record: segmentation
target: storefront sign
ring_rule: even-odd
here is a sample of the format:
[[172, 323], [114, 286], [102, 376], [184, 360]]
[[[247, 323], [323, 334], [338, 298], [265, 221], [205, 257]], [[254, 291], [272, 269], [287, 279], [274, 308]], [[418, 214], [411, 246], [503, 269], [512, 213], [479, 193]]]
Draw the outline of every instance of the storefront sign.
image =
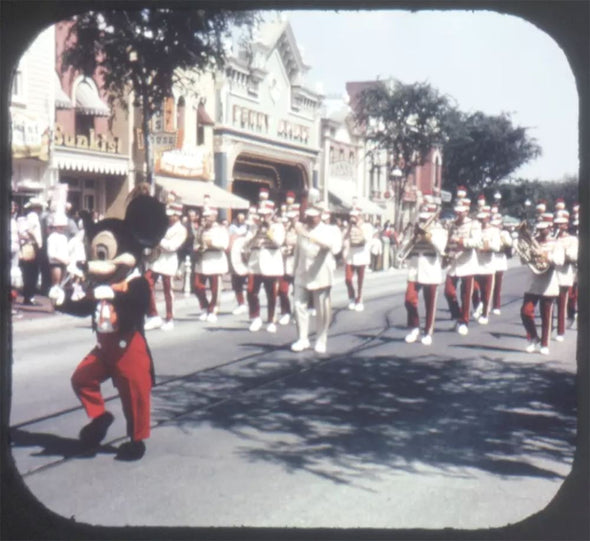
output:
[[354, 167], [352, 163], [347, 161], [338, 161], [330, 164], [330, 175], [332, 176], [346, 178], [354, 178]]
[[24, 158], [37, 158], [44, 161], [48, 161], [48, 150], [49, 142], [48, 129], [43, 129], [40, 121], [35, 115], [29, 114], [22, 111], [14, 111], [12, 114], [12, 151], [13, 157], [17, 159]]
[[179, 149], [175, 149], [163, 152], [159, 158], [155, 163], [155, 172], [183, 178], [210, 179], [212, 168], [212, 159], [211, 152], [204, 146], [198, 146]]
[[121, 154], [121, 143], [119, 137], [108, 137], [102, 134], [96, 134], [93, 129], [89, 129], [89, 135], [72, 135], [64, 133], [63, 129], [59, 124], [55, 124], [54, 146], [75, 148], [115, 154]]

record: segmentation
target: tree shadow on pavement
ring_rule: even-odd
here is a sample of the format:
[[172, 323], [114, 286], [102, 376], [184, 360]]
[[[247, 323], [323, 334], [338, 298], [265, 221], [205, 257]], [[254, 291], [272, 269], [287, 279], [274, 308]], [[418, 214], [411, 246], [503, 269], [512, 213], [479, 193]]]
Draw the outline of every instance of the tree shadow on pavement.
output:
[[238, 434], [241, 439], [240, 452], [250, 460], [272, 461], [288, 469], [302, 469], [344, 483], [361, 482], [367, 476], [396, 470], [419, 473], [429, 468], [450, 476], [467, 476], [466, 468], [479, 469], [499, 476], [534, 476], [560, 479], [567, 475], [573, 459], [576, 431], [575, 375], [548, 363], [541, 364], [510, 362], [504, 358], [487, 356], [456, 359], [434, 355], [425, 355], [408, 358], [394, 356], [370, 357], [360, 355], [320, 362], [311, 358], [299, 360], [278, 351], [275, 359], [256, 359], [195, 375], [154, 389], [154, 416], [166, 425], [196, 426], [202, 423]]

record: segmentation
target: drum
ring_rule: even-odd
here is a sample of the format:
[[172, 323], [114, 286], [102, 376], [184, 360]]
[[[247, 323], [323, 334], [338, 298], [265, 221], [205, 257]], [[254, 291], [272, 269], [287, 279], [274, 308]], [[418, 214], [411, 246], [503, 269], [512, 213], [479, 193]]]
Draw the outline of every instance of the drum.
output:
[[244, 276], [248, 274], [248, 270], [246, 265], [243, 260], [242, 252], [246, 243], [246, 236], [238, 236], [232, 239], [229, 250], [229, 257], [231, 268], [231, 272], [240, 276]]

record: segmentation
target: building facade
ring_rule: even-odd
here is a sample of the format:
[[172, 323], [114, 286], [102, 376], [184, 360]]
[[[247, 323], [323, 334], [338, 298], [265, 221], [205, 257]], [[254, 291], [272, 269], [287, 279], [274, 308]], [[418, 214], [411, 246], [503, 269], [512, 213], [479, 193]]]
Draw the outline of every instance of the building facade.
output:
[[265, 24], [248, 47], [236, 46], [224, 71], [216, 80], [214, 143], [215, 177], [218, 184], [253, 203], [257, 201], [260, 187], [268, 188], [271, 199], [281, 205], [288, 190], [294, 191], [300, 200], [304, 200], [309, 187], [318, 186], [319, 179], [321, 142], [319, 138], [321, 95], [306, 86], [304, 78], [309, 68], [304, 62], [289, 23], [285, 19]]
[[55, 36], [54, 28], [50, 27], [39, 34], [21, 58], [12, 81], [10, 100], [12, 163], [11, 187], [13, 199], [22, 207], [30, 197], [35, 196], [47, 201], [49, 188], [55, 183], [50, 166], [50, 144], [52, 136], [54, 120], [55, 100], [53, 85], [48, 85], [48, 81], [53, 82], [55, 77], [53, 50]]

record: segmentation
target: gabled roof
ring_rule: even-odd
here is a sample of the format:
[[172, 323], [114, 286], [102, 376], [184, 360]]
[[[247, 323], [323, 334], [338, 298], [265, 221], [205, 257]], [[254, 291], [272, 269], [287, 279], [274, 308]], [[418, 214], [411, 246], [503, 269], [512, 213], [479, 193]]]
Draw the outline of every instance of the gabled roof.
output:
[[292, 81], [297, 75], [306, 73], [310, 68], [304, 61], [297, 43], [290, 23], [286, 19], [263, 23], [253, 44], [254, 48], [265, 52], [267, 57], [271, 54], [273, 50], [278, 49], [287, 71]]

